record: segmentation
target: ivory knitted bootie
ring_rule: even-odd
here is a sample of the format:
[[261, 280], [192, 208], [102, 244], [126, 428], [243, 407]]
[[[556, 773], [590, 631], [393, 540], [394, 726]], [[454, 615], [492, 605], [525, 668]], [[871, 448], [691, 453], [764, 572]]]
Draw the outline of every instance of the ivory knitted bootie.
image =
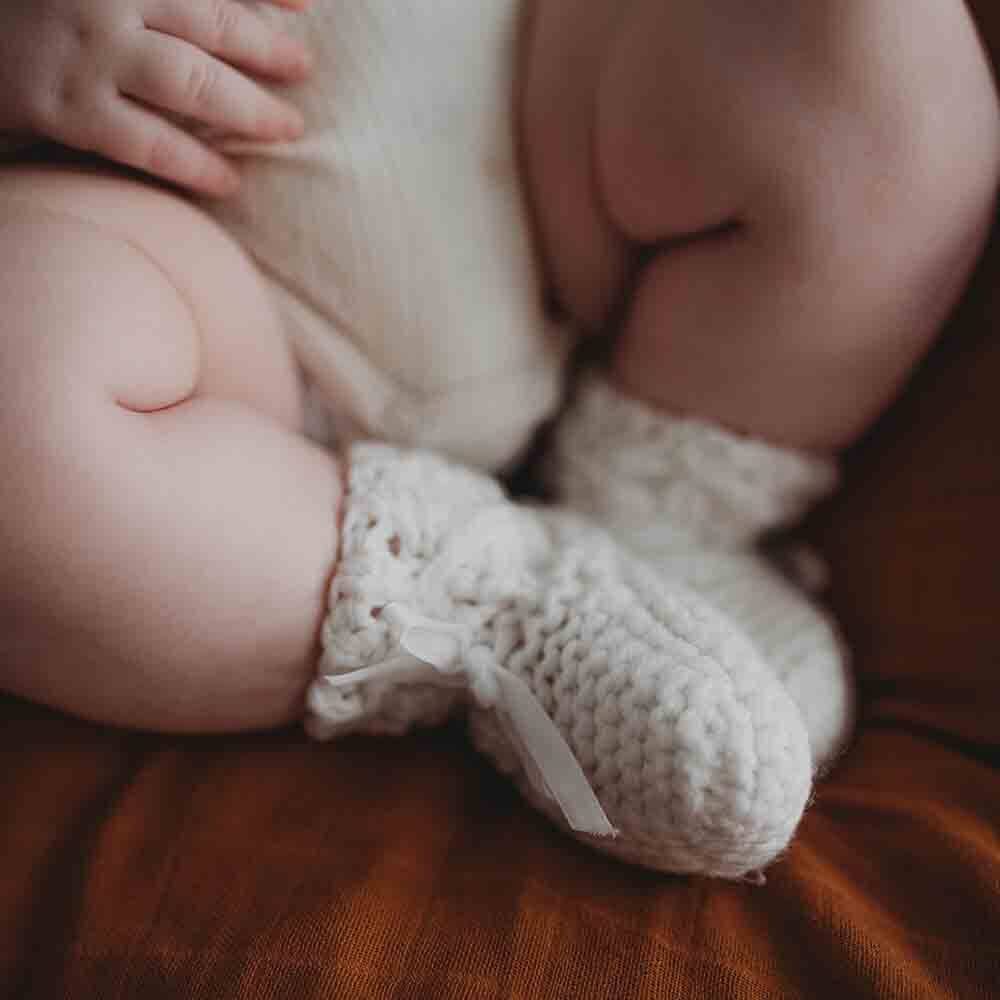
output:
[[811, 788], [812, 759], [801, 714], [744, 630], [687, 586], [663, 578], [590, 521], [564, 511], [514, 505], [491, 480], [426, 453], [401, 451], [378, 444], [352, 448], [339, 566], [332, 581], [320, 674], [309, 692], [307, 725], [314, 737], [329, 738], [348, 731], [400, 732], [412, 725], [437, 723], [461, 705], [468, 705], [473, 739], [540, 809], [580, 838], [619, 857], [662, 870], [735, 877], [768, 864], [787, 844], [801, 816]]
[[781, 568], [757, 549], [761, 538], [798, 521], [808, 508], [835, 489], [838, 478], [836, 463], [829, 457], [790, 449], [732, 432], [702, 420], [672, 416], [623, 394], [602, 376], [591, 373], [580, 381], [574, 403], [560, 423], [545, 464], [554, 500], [598, 521], [614, 538], [666, 577], [689, 585], [744, 630], [796, 702], [807, 728], [817, 770], [828, 767], [847, 742], [852, 729], [854, 692], [846, 649], [829, 615], [807, 597], [822, 569], [814, 555], [800, 546], [782, 553], [791, 556]]

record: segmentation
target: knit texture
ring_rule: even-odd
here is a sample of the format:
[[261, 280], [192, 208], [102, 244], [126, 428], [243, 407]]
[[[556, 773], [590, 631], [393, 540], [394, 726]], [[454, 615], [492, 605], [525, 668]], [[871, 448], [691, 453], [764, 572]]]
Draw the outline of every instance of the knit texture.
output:
[[[460, 706], [469, 704], [472, 737], [534, 804], [563, 826], [567, 819], [512, 728], [486, 667], [511, 675], [529, 689], [573, 756], [618, 836], [613, 838], [576, 835], [624, 859], [663, 870], [735, 877], [768, 864], [789, 843], [811, 788], [812, 758], [799, 710], [742, 627], [682, 582], [670, 580], [634, 556], [590, 520], [561, 510], [511, 505], [492, 481], [426, 453], [365, 444], [352, 449], [341, 557], [331, 588], [320, 675], [310, 690], [308, 727], [320, 739], [354, 730], [399, 732], [414, 724], [435, 724]], [[462, 664], [432, 682], [400, 653], [399, 609], [469, 631]]]
[[[382, 610], [394, 601], [417, 606], [446, 620], [477, 625], [487, 612], [480, 600], [490, 586], [516, 590], [519, 579], [502, 580], [506, 550], [496, 522], [487, 531], [467, 532], [478, 513], [504, 506], [504, 495], [497, 482], [424, 455], [377, 444], [364, 444], [350, 449], [349, 476], [338, 566], [329, 590], [329, 611], [322, 628], [321, 674], [344, 674], [384, 661], [394, 653], [400, 636], [391, 619], [382, 615]], [[415, 725], [435, 725], [445, 720], [461, 698], [458, 692], [420, 683], [386, 691], [377, 684], [338, 689], [315, 683], [309, 693], [306, 725], [310, 735], [323, 740], [355, 730], [400, 734]], [[484, 551], [480, 566], [475, 566], [477, 542]], [[453, 596], [465, 593], [469, 600], [456, 607]], [[489, 580], [482, 580], [487, 568], [494, 570]], [[466, 529], [469, 545], [457, 529]]]
[[818, 574], [815, 558], [797, 552], [801, 585], [757, 551], [756, 544], [765, 533], [793, 524], [809, 507], [834, 489], [839, 477], [833, 460], [739, 435], [704, 421], [670, 416], [622, 394], [601, 377], [592, 374], [582, 380], [575, 400], [558, 427], [548, 465], [551, 490], [558, 501], [600, 521], [621, 543], [657, 569], [664, 578], [682, 582], [702, 595], [746, 631], [763, 659], [789, 690], [806, 724], [817, 769], [827, 766], [843, 748], [852, 730], [854, 693], [846, 649], [830, 617], [808, 598], [805, 590]]
[[830, 493], [837, 483], [837, 467], [829, 458], [776, 446], [762, 440], [739, 435], [704, 420], [673, 417], [619, 392], [610, 382], [592, 372], [581, 380], [572, 406], [560, 422], [549, 464], [552, 489], [563, 504], [596, 520], [635, 550], [649, 555], [682, 547], [745, 548], [755, 543], [764, 532], [794, 522], [817, 500]]

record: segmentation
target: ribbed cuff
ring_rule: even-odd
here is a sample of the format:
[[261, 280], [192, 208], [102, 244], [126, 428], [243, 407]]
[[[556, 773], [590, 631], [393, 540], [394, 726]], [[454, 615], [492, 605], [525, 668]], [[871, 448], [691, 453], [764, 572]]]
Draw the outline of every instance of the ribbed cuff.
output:
[[740, 435], [703, 420], [671, 416], [623, 394], [602, 377], [591, 374], [584, 378], [575, 401], [558, 426], [548, 468], [549, 483], [558, 501], [597, 520], [612, 533], [640, 551], [663, 551], [694, 545], [728, 548], [745, 547], [769, 530], [795, 522], [809, 507], [834, 489], [839, 479], [835, 460]]

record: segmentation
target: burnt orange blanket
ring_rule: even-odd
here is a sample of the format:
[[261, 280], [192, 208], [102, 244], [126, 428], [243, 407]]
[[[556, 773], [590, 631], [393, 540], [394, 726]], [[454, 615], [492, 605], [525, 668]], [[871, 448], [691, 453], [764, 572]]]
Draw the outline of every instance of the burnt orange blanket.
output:
[[[596, 856], [552, 829], [452, 731], [315, 747], [295, 731], [235, 739], [178, 739], [107, 731], [0, 697], [0, 998], [398, 998], [489, 1000], [579, 998], [991, 998], [1000, 996], [1000, 248], [998, 236], [950, 329], [902, 399], [849, 459], [847, 489], [807, 527], [834, 568], [833, 602], [855, 650], [862, 687], [861, 728], [852, 749], [821, 787], [790, 854], [770, 870], [766, 887], [656, 876]], [[981, 25], [1000, 50], [1000, 17], [982, 0]]]

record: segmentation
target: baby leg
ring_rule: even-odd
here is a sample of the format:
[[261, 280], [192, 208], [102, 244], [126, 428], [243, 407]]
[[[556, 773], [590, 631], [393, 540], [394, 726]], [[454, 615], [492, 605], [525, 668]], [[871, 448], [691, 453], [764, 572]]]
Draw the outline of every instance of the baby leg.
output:
[[[634, 269], [629, 281], [616, 279], [625, 308], [611, 363], [612, 387], [590, 382], [562, 427], [553, 464], [558, 496], [595, 517], [670, 578], [691, 585], [742, 627], [797, 702], [818, 764], [842, 746], [850, 720], [850, 692], [842, 649], [826, 618], [752, 550], [759, 535], [796, 517], [832, 483], [829, 455], [854, 440], [886, 405], [937, 332], [968, 276], [989, 224], [1000, 162], [1000, 118], [988, 67], [964, 6], [920, 0], [903, 8], [889, 0], [799, 5], [743, 5], [725, 0], [639, 1], [609, 16], [610, 5], [589, 7], [583, 21], [606, 19], [604, 31], [587, 32], [569, 3], [542, 3], [525, 115], [528, 160], [554, 280], [577, 321], [596, 323], [581, 288], [600, 263], [561, 215], [552, 166], [572, 164], [572, 128], [544, 111], [567, 88], [591, 115], [587, 132], [593, 159], [589, 191]], [[566, 71], [564, 50], [595, 52], [595, 75]], [[545, 49], [548, 34], [564, 41]]]
[[336, 555], [339, 482], [335, 463], [298, 433], [297, 383], [282, 337], [251, 266], [241, 251], [195, 210], [160, 191], [108, 178], [49, 171], [8, 171], [0, 176], [0, 465], [0, 688], [82, 716], [114, 724], [166, 730], [230, 730], [277, 725], [301, 716], [303, 694], [314, 668], [324, 591]]
[[599, 169], [609, 214], [629, 240], [643, 248], [627, 320], [614, 363], [614, 377], [628, 392], [665, 410], [699, 416], [768, 440], [812, 450], [836, 450], [852, 442], [888, 403], [941, 326], [967, 279], [989, 225], [1000, 163], [1000, 117], [987, 63], [964, 5], [927, 0], [901, 5], [891, 0], [810, 4], [768, 15], [771, 5], [639, 2], [608, 58], [598, 105]]
[[557, 298], [576, 323], [592, 330], [624, 324], [614, 377], [628, 392], [666, 410], [698, 416], [774, 441], [808, 449], [833, 450], [851, 442], [884, 407], [928, 345], [961, 289], [988, 228], [1000, 161], [1000, 117], [989, 67], [968, 13], [960, 0], [824, 0], [808, 4], [742, 3], [737, 0], [638, 0], [634, 2], [541, 0], [528, 35], [521, 116], [529, 193], [539, 226], [541, 248]]

